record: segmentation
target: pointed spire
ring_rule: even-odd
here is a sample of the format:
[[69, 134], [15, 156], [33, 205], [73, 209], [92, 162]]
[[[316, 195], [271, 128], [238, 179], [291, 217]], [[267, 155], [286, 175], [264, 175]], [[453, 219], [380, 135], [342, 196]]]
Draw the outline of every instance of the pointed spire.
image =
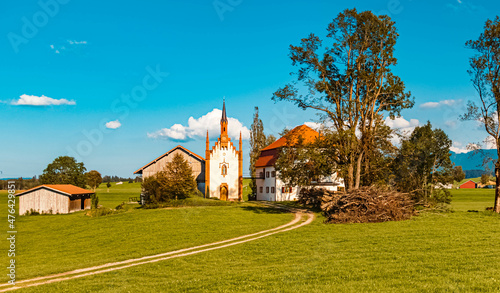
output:
[[225, 102], [225, 96], [223, 99], [223, 107], [222, 114], [221, 123], [224, 122], [228, 123], [226, 122], [228, 122], [226, 113]]
[[207, 129], [206, 142], [206, 150], [209, 150], [209, 133]]

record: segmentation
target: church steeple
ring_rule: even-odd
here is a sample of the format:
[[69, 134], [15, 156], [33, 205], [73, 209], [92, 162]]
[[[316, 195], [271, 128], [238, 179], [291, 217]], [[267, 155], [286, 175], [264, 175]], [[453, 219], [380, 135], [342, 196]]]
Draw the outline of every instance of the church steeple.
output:
[[221, 137], [227, 137], [227, 129], [228, 121], [226, 113], [225, 103], [225, 99], [224, 98], [223, 103], [222, 116], [220, 124], [221, 124]]

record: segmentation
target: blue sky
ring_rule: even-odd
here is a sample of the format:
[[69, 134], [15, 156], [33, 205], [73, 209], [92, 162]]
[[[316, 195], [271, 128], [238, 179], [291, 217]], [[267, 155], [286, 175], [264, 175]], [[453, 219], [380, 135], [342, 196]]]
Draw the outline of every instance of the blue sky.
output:
[[[3, 3], [0, 15], [0, 102], [3, 141], [0, 153], [0, 177], [37, 176], [55, 157], [62, 155], [71, 155], [84, 162], [88, 170], [95, 169], [103, 174], [129, 176], [138, 168], [177, 145], [181, 144], [200, 155], [204, 155], [204, 134], [209, 127], [212, 138], [216, 138], [218, 114], [225, 96], [228, 116], [233, 118], [229, 126], [235, 134], [250, 127], [254, 107], [258, 105], [266, 133], [276, 135], [285, 127], [291, 127], [316, 120], [315, 111], [303, 111], [288, 103], [271, 101], [272, 92], [292, 79], [288, 73], [293, 70], [287, 48], [312, 32], [324, 38], [327, 25], [345, 8], [354, 8], [392, 16], [400, 35], [395, 53], [399, 64], [393, 69], [402, 79], [415, 98], [416, 103], [413, 109], [402, 111], [402, 118], [387, 123], [394, 127], [409, 128], [430, 121], [436, 127], [442, 128], [454, 142], [454, 150], [463, 150], [467, 144], [484, 140], [487, 134], [473, 122], [460, 122], [457, 117], [465, 111], [465, 103], [476, 96], [467, 74], [468, 60], [472, 52], [464, 47], [465, 41], [478, 37], [486, 20], [494, 18], [500, 9], [498, 1], [447, 0], [437, 1], [394, 0], [380, 1], [254, 1], [242, 0], [176, 1], [111, 1], [44, 0], [39, 1], [10, 1]], [[248, 157], [245, 156], [244, 174], [248, 173]], [[244, 140], [244, 152], [248, 155], [248, 141]], [[50, 104], [45, 106], [29, 104]]]

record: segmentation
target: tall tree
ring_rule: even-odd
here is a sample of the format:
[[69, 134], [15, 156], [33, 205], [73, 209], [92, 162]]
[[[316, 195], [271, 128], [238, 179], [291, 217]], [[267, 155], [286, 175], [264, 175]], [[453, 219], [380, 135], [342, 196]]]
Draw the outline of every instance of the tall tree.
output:
[[249, 168], [252, 179], [250, 183], [250, 187], [252, 191], [252, 194], [256, 194], [257, 190], [256, 181], [256, 171], [255, 164], [260, 155], [261, 150], [276, 140], [276, 138], [272, 135], [266, 136], [264, 132], [264, 126], [262, 121], [259, 117], [259, 112], [258, 107], [255, 107], [253, 122], [251, 125], [250, 134], [250, 164]]
[[[470, 65], [469, 74], [474, 87], [478, 94], [480, 100], [479, 105], [471, 101], [468, 102], [468, 109], [462, 119], [467, 120], [474, 120], [478, 121], [484, 125], [486, 131], [496, 144], [497, 152], [500, 158], [500, 77], [500, 17], [498, 16], [493, 20], [487, 20], [483, 31], [477, 40], [469, 40], [466, 44], [467, 47], [475, 51], [476, 54], [469, 60]], [[495, 194], [494, 211], [500, 214], [500, 163], [498, 159], [495, 164], [496, 188]]]
[[[368, 11], [358, 13], [355, 9], [342, 11], [329, 25], [327, 37], [330, 41], [329, 47], [323, 47], [323, 41], [313, 33], [301, 40], [300, 46], [290, 46], [290, 56], [293, 65], [299, 67], [295, 75], [297, 80], [277, 90], [272, 97], [275, 102], [283, 100], [292, 102], [302, 109], [316, 109], [332, 126], [332, 130], [339, 139], [329, 147], [339, 149], [346, 156], [331, 156], [338, 159], [336, 163], [340, 166], [344, 165], [346, 171], [344, 176], [349, 190], [360, 187], [363, 160], [370, 160], [367, 154], [384, 114], [391, 116], [399, 115], [401, 110], [414, 106], [410, 93], [405, 91], [405, 87], [401, 79], [392, 73], [392, 68], [398, 61], [393, 55], [398, 35], [393, 21], [387, 16], [377, 16]], [[302, 83], [306, 90], [300, 90], [296, 83]]]
[[86, 169], [84, 166], [83, 162], [77, 162], [75, 158], [67, 156], [60, 156], [47, 166], [43, 173], [40, 177], [40, 183], [45, 184], [72, 184], [84, 188], [86, 187], [86, 180], [85, 173]]
[[250, 164], [249, 168], [252, 177], [255, 177], [255, 164], [260, 154], [261, 149], [265, 147], [266, 139], [264, 132], [264, 128], [262, 120], [259, 117], [259, 112], [258, 107], [255, 107], [255, 110], [253, 118], [253, 122], [250, 129]]
[[411, 193], [418, 202], [425, 204], [442, 202], [447, 203], [451, 200], [448, 193], [439, 191], [435, 189], [437, 183], [452, 183], [452, 164], [449, 149], [453, 143], [441, 129], [433, 129], [429, 121], [426, 125], [420, 127], [416, 127], [409, 138], [403, 140], [397, 156], [394, 161], [394, 170], [396, 185], [400, 191]]
[[487, 185], [490, 179], [490, 176], [487, 174], [483, 174], [482, 173], [481, 178], [480, 180], [482, 185]]
[[465, 174], [462, 168], [462, 166], [455, 166], [453, 170], [453, 177], [454, 181], [460, 182], [461, 181], [465, 179]]
[[85, 174], [86, 176], [86, 184], [90, 186], [93, 190], [94, 191], [102, 182], [103, 181], [101, 175], [98, 171], [94, 170], [91, 170]]

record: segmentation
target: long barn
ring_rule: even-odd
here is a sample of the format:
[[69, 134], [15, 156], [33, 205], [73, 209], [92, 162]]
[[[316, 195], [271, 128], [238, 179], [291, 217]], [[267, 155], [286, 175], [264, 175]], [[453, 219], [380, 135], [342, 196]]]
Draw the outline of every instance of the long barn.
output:
[[91, 208], [91, 196], [94, 192], [69, 184], [56, 184], [54, 185], [41, 185], [18, 194], [19, 202], [19, 214], [23, 215], [31, 211], [35, 211], [39, 213], [64, 214]]
[[183, 156], [190, 166], [196, 181], [198, 189], [203, 193], [205, 192], [205, 159], [193, 152], [187, 149], [182, 146], [178, 145], [154, 160], [150, 162], [133, 173], [137, 175], [141, 175], [143, 180], [149, 177], [154, 175], [158, 172], [163, 171], [167, 163], [171, 162], [174, 155], [179, 154]]

